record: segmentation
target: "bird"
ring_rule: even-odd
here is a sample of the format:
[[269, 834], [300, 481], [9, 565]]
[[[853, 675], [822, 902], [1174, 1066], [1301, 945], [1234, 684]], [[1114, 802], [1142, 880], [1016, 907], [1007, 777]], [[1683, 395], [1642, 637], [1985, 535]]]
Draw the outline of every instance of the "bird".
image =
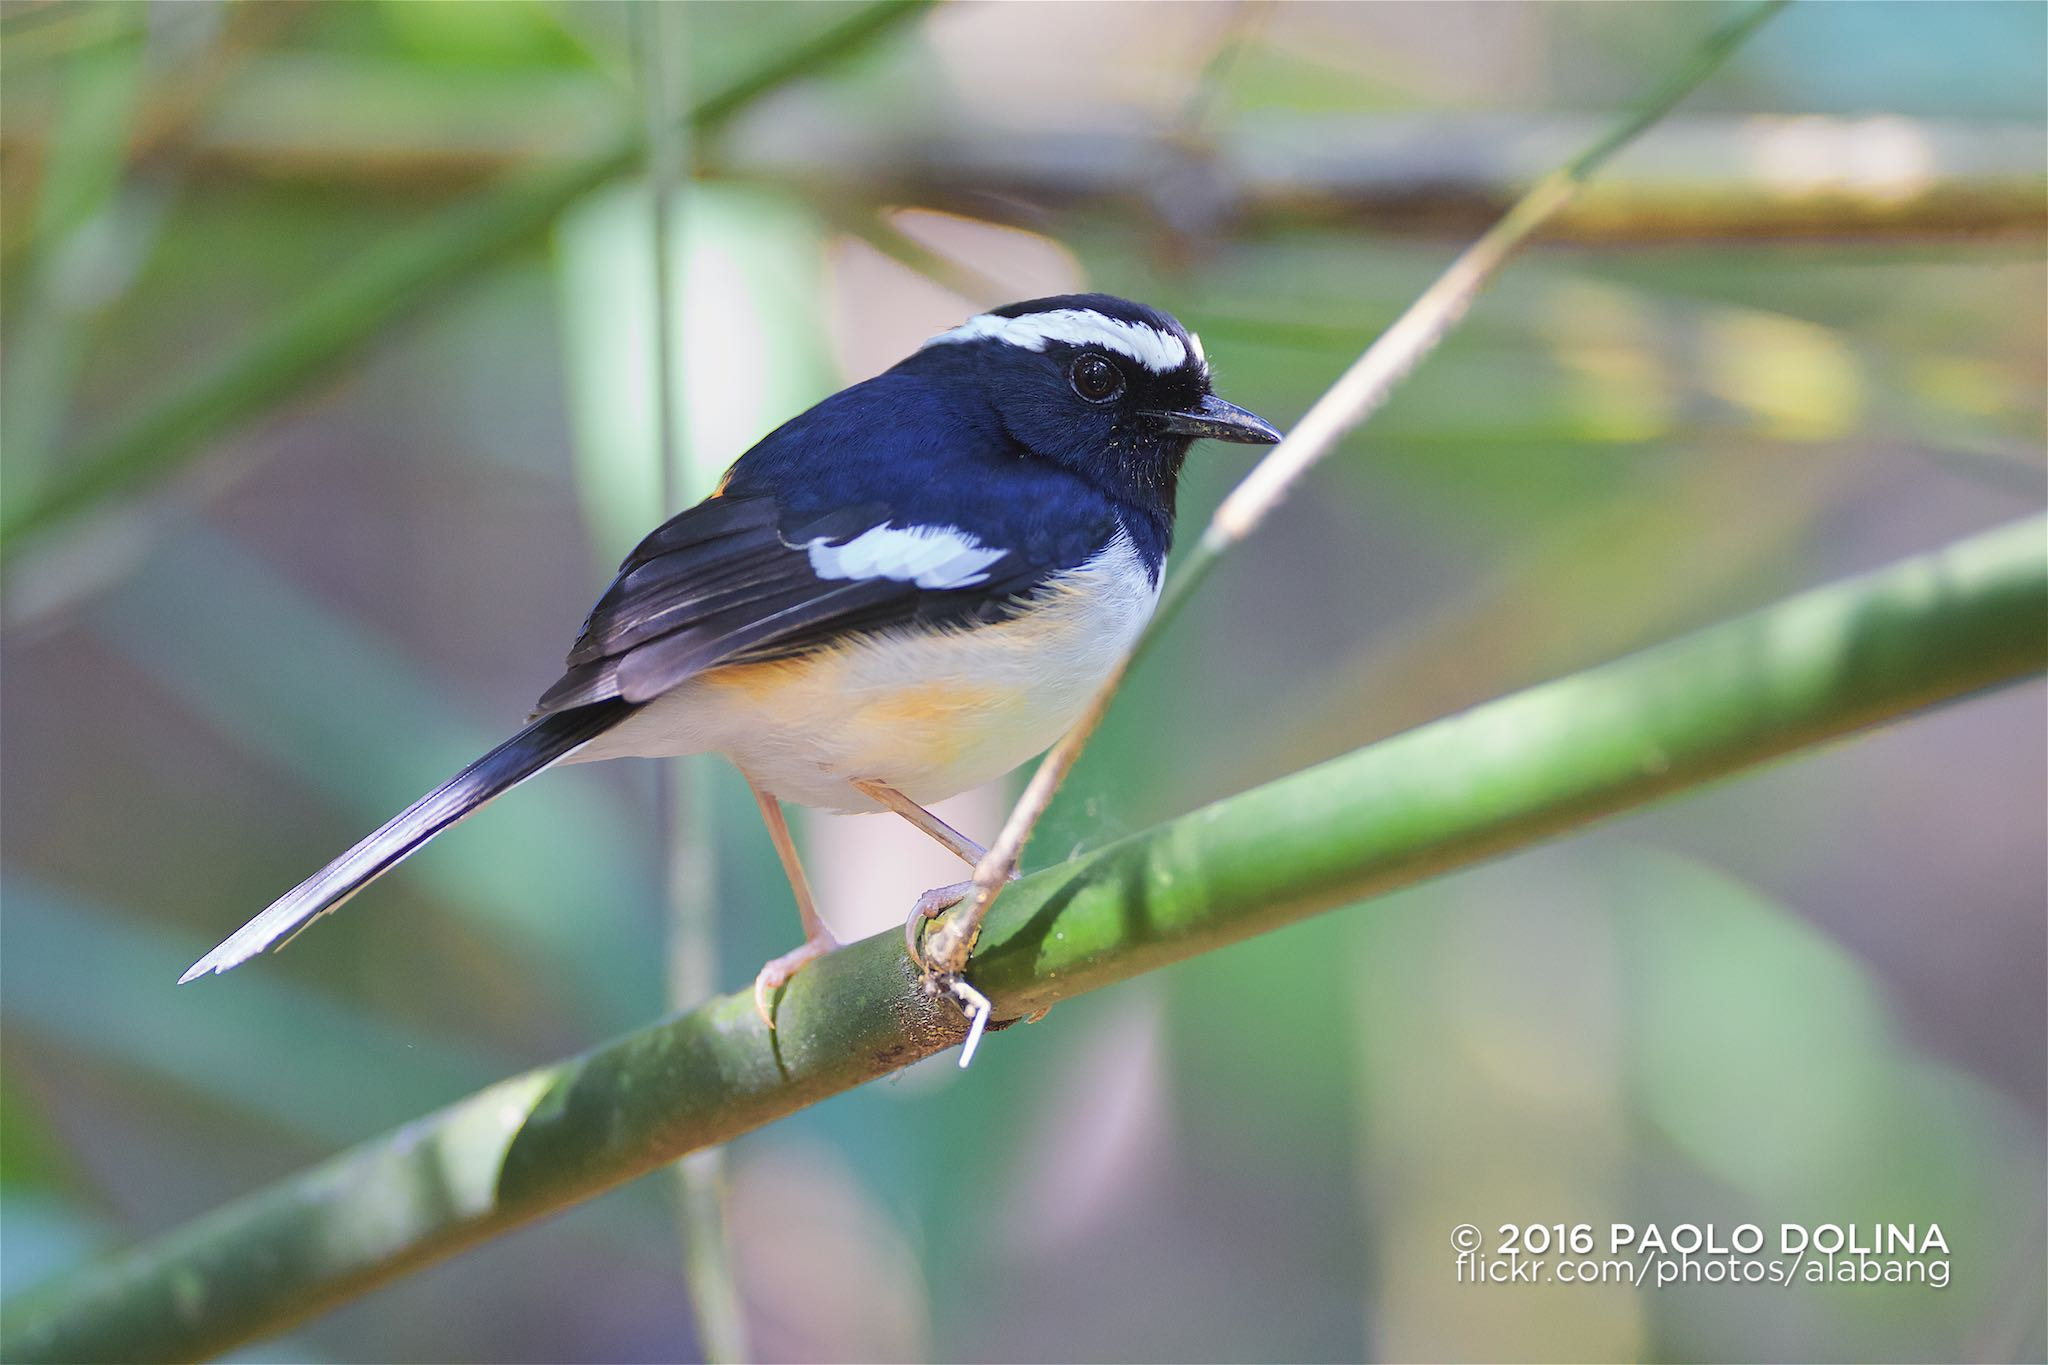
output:
[[[839, 945], [819, 915], [786, 821], [784, 802], [842, 813], [894, 812], [973, 868], [986, 851], [927, 807], [1006, 773], [1047, 748], [1073, 725], [1153, 614], [1171, 545], [1179, 474], [1196, 439], [1270, 445], [1281, 433], [1260, 417], [1215, 395], [1201, 340], [1167, 312], [1104, 293], [1083, 293], [1012, 302], [939, 333], [885, 372], [841, 390], [778, 427], [734, 461], [710, 496], [660, 525], [633, 549], [583, 623], [557, 681], [542, 693], [525, 726], [282, 896], [194, 964], [180, 982], [227, 970], [286, 941], [490, 801], [558, 763], [720, 753], [749, 783], [796, 901], [805, 941], [756, 973], [753, 1003], [772, 1030], [772, 994], [805, 965]], [[962, 899], [968, 883], [928, 891], [914, 913], [929, 916]]]

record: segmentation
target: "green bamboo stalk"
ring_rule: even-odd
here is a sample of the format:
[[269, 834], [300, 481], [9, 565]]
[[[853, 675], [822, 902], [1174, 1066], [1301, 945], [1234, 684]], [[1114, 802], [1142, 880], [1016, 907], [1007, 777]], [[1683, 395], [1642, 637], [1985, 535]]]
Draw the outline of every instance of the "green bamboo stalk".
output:
[[[1021, 881], [994, 907], [973, 961], [973, 977], [1007, 1020], [1316, 913], [1458, 868], [1892, 718], [2029, 675], [2048, 665], [2048, 519], [2030, 519], [1780, 603], [1619, 661], [1493, 701], [1229, 799]], [[0, 1313], [0, 1356], [10, 1361], [192, 1358], [284, 1329], [397, 1276], [937, 1052], [961, 1039], [959, 1012], [925, 993], [896, 931], [856, 943], [803, 971], [784, 992], [774, 1035], [755, 1018], [749, 993], [726, 996], [564, 1062], [517, 1076], [62, 1281]]]
[[[11, 557], [38, 536], [108, 500], [161, 480], [203, 452], [205, 442], [343, 366], [395, 322], [420, 311], [547, 226], [577, 198], [637, 165], [644, 146], [636, 130], [583, 158], [522, 175], [395, 234], [334, 272], [299, 302], [131, 420], [53, 462], [51, 475], [0, 507], [0, 561]], [[694, 138], [714, 133], [756, 99], [856, 51], [924, 10], [931, 0], [876, 0], [814, 38], [762, 64], [692, 104], [687, 121]]]

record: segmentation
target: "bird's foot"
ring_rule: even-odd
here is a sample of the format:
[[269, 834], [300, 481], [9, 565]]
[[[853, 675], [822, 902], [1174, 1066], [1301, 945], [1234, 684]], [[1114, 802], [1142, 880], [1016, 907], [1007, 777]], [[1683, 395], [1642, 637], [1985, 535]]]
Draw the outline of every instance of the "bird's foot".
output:
[[830, 934], [821, 934], [807, 940], [803, 945], [768, 962], [758, 971], [754, 984], [754, 1001], [757, 1012], [771, 1032], [777, 1026], [770, 997], [791, 979], [808, 963], [837, 949], [841, 946]]
[[922, 969], [929, 970], [920, 945], [925, 924], [940, 917], [946, 910], [959, 903], [973, 892], [975, 884], [970, 880], [927, 890], [919, 896], [906, 922], [905, 930], [907, 950], [912, 961]]
[[[977, 882], [969, 880], [925, 891], [918, 899], [905, 923], [906, 948], [911, 959], [924, 973], [927, 990], [937, 994], [945, 989], [944, 979], [956, 977], [964, 970], [974, 937], [978, 935], [980, 915], [950, 917], [926, 940], [923, 929], [927, 922], [940, 919], [947, 910], [976, 895]], [[1013, 868], [1004, 880], [1015, 883], [1021, 874]], [[977, 908], [985, 912], [986, 901]]]
[[[969, 1065], [992, 1015], [992, 1005], [989, 998], [966, 981], [963, 974], [974, 935], [979, 931], [979, 914], [970, 916], [972, 923], [961, 925], [958, 916], [948, 919], [934, 934], [930, 952], [923, 940], [923, 925], [976, 894], [977, 884], [971, 880], [928, 890], [920, 896], [906, 922], [906, 944], [910, 959], [920, 967], [926, 992], [951, 996], [964, 1015], [969, 1027], [958, 1064], [964, 1069]], [[1013, 868], [1006, 880], [1016, 881], [1019, 875]]]

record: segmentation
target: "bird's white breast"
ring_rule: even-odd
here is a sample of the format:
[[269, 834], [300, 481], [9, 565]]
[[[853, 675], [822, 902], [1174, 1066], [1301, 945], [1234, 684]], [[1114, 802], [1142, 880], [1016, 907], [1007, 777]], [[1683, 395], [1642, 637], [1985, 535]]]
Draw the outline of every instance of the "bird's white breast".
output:
[[1155, 607], [1159, 591], [1130, 541], [1121, 534], [1086, 564], [1048, 580], [1019, 615], [998, 623], [878, 632], [792, 659], [717, 668], [660, 697], [574, 755], [573, 762], [630, 755], [657, 756], [713, 751], [725, 754], [764, 788], [799, 804], [852, 812], [878, 809], [849, 784], [856, 777], [882, 781], [925, 805], [1000, 776], [1046, 748], [1076, 721], [1091, 695], [1137, 637]]

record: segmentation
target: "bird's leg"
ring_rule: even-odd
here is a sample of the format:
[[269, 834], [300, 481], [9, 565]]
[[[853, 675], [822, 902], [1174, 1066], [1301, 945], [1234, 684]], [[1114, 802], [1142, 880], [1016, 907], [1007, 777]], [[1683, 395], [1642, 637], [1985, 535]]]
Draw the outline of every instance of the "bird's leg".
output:
[[864, 794], [886, 806], [973, 868], [987, 853], [986, 848], [886, 784], [870, 779], [855, 779], [851, 784]]
[[[888, 785], [871, 779], [855, 779], [852, 783], [857, 789], [896, 813], [974, 869], [987, 855], [986, 848]], [[906, 941], [913, 960], [919, 960], [919, 938], [923, 925], [962, 900], [974, 889], [975, 883], [970, 880], [928, 890], [919, 897], [906, 923]], [[1007, 878], [1014, 882], [1019, 874], [1013, 869]]]
[[[893, 811], [976, 870], [987, 855], [987, 849], [885, 783], [857, 778], [852, 785]], [[919, 897], [905, 924], [906, 946], [912, 961], [924, 966], [919, 944], [923, 926], [974, 893], [977, 883], [970, 880], [928, 890]], [[963, 1048], [960, 1065], [967, 1066], [992, 1011], [989, 1000], [955, 973], [949, 973], [944, 987], [953, 995], [969, 1018], [970, 1032]], [[1012, 867], [1006, 879], [1016, 881], [1020, 873]]]
[[805, 934], [803, 945], [766, 963], [757, 974], [754, 985], [754, 999], [757, 1011], [769, 1029], [775, 1029], [775, 1018], [769, 1002], [771, 993], [791, 979], [805, 964], [841, 946], [818, 915], [813, 896], [793, 842], [781, 804], [775, 796], [747, 778], [794, 895]]

